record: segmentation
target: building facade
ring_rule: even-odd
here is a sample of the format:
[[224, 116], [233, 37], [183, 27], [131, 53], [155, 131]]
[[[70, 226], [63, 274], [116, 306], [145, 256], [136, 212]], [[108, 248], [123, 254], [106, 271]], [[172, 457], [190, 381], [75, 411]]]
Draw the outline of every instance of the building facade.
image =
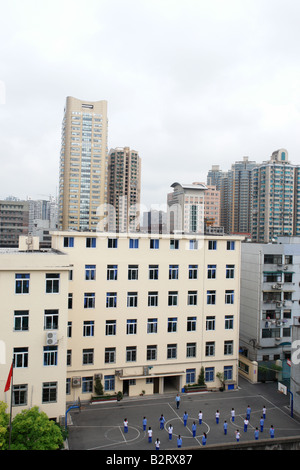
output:
[[11, 200], [8, 199], [0, 201], [0, 247], [14, 248], [18, 247], [19, 237], [28, 234], [29, 226], [29, 205], [28, 201], [21, 201], [15, 198]]
[[141, 160], [137, 151], [132, 150], [128, 147], [111, 149], [108, 158], [108, 198], [109, 210], [108, 219], [109, 225], [108, 230], [111, 231], [121, 232], [136, 231], [139, 227], [141, 183]]
[[108, 169], [107, 154], [107, 101], [84, 101], [71, 97], [67, 97], [66, 102], [62, 127], [62, 139], [60, 159], [59, 202], [59, 229], [66, 230], [90, 230], [95, 231], [102, 215], [100, 208], [107, 203], [107, 173]]
[[[0, 249], [0, 293], [1, 297], [0, 314], [1, 321], [0, 340], [0, 401], [6, 402], [9, 410], [12, 395], [13, 405], [12, 409], [14, 415], [22, 410], [37, 406], [51, 418], [57, 420], [65, 414], [66, 390], [67, 321], [68, 317], [67, 300], [68, 295], [69, 269], [68, 256], [51, 250], [40, 252], [38, 239], [22, 237], [20, 247], [15, 249]], [[12, 361], [14, 361], [12, 391], [4, 392], [5, 385]]]
[[208, 388], [220, 387], [216, 373], [221, 372], [231, 387], [236, 387], [238, 381], [239, 302], [240, 256], [241, 237], [211, 236], [164, 235], [100, 233], [90, 234], [67, 232], [54, 232], [52, 236], [53, 249], [61, 250], [68, 254], [72, 269], [69, 286], [68, 340], [67, 353], [67, 401], [90, 399], [93, 394], [96, 377], [100, 377], [106, 393], [122, 392], [131, 396], [143, 393], [150, 394], [178, 390], [185, 385], [197, 382], [201, 367], [205, 369], [205, 380]]
[[240, 336], [240, 346], [243, 354], [250, 359], [259, 362], [280, 360], [285, 361], [291, 357], [291, 328], [293, 324], [293, 319], [300, 316], [299, 293], [300, 271], [300, 237], [279, 237], [277, 242], [271, 243], [242, 243], [241, 284]]
[[298, 167], [290, 163], [287, 150], [281, 149], [273, 152], [270, 160], [259, 165], [253, 170], [253, 206], [252, 229], [252, 241], [261, 243], [266, 242], [271, 242], [279, 236], [296, 236], [300, 235], [299, 216], [300, 218], [299, 195], [299, 187]]

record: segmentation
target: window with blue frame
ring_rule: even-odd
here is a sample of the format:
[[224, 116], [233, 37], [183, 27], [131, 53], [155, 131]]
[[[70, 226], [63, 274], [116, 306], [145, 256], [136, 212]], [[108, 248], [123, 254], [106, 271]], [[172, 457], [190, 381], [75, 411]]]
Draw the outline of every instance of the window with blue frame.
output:
[[205, 382], [213, 382], [214, 380], [214, 367], [209, 367], [205, 368]]
[[64, 247], [74, 247], [74, 237], [64, 237], [63, 244]]
[[96, 265], [85, 265], [85, 280], [95, 280], [96, 278]]
[[17, 274], [19, 273], [15, 274], [15, 293], [18, 294], [28, 294], [29, 292], [29, 286], [30, 274], [20, 273], [21, 274]]
[[132, 249], [138, 249], [139, 247], [139, 239], [129, 239], [129, 248]]
[[187, 369], [186, 372], [186, 384], [192, 384], [196, 382], [196, 370], [194, 369]]
[[113, 391], [115, 388], [115, 376], [113, 375], [105, 375], [104, 378], [104, 390], [107, 391]]
[[87, 237], [86, 240], [86, 248], [96, 248], [96, 238], [94, 237]]
[[159, 249], [159, 239], [150, 239], [150, 249]]
[[227, 241], [227, 250], [235, 250], [235, 241]]
[[232, 380], [233, 376], [233, 367], [231, 366], [224, 366], [224, 380]]

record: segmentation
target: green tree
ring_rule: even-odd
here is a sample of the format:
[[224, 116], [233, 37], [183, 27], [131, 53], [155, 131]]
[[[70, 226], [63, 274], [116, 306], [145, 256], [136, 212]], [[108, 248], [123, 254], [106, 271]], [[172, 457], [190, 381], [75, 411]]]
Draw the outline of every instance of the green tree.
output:
[[63, 444], [63, 436], [60, 427], [53, 421], [49, 420], [48, 416], [43, 412], [39, 412], [38, 407], [34, 407], [29, 410], [24, 410], [15, 416], [12, 423], [11, 444], [11, 450], [55, 450], [61, 448]]
[[7, 404], [3, 402], [0, 402], [0, 450], [4, 450], [7, 449], [8, 439], [8, 434], [9, 418], [9, 414], [6, 413]]

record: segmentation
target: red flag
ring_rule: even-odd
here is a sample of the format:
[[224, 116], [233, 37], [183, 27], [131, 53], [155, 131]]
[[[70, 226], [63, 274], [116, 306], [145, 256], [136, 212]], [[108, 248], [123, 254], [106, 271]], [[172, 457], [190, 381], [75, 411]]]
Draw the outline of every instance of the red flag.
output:
[[7, 392], [10, 388], [11, 382], [13, 371], [13, 364], [11, 364], [10, 372], [9, 373], [6, 384], [4, 391], [5, 392]]

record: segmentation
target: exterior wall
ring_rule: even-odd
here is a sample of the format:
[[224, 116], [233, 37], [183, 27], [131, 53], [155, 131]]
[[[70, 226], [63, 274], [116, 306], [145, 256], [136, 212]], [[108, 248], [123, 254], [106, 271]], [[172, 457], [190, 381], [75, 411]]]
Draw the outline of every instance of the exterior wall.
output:
[[[286, 359], [290, 357], [291, 351], [291, 329], [293, 322], [293, 318], [299, 316], [299, 310], [298, 293], [300, 277], [299, 265], [300, 259], [300, 237], [278, 237], [278, 243], [259, 244], [255, 243], [242, 243], [241, 279], [241, 302], [240, 325], [240, 346], [249, 352], [249, 359], [258, 361], [267, 360]], [[264, 256], [271, 255], [276, 256], [273, 263]]]
[[[1, 354], [0, 359], [0, 400], [6, 402], [9, 410], [11, 395], [10, 391], [3, 393], [13, 357], [15, 361], [13, 377], [13, 386], [17, 388], [21, 386], [26, 389], [26, 400], [13, 407], [13, 415], [24, 409], [37, 406], [51, 418], [58, 418], [65, 413], [66, 352], [67, 344], [66, 331], [68, 310], [66, 301], [68, 293], [68, 257], [62, 254], [34, 252], [21, 253], [16, 250], [0, 250], [0, 295], [1, 299], [0, 310], [1, 326], [0, 339]], [[44, 365], [44, 352], [47, 331], [44, 322], [44, 313], [46, 309], [57, 309], [59, 316], [56, 332], [58, 341], [57, 348], [57, 365], [49, 366]], [[29, 293], [16, 294], [15, 289], [16, 282], [15, 275], [21, 273], [30, 275], [29, 286]], [[60, 275], [59, 293], [46, 293], [46, 274], [56, 273]], [[19, 310], [29, 310], [29, 328], [19, 330], [15, 323], [15, 313]], [[49, 402], [43, 404], [42, 393], [44, 383], [55, 383], [56, 397]], [[21, 366], [16, 359], [16, 348], [28, 348], [28, 365]]]
[[[179, 249], [170, 249], [170, 235], [157, 235], [160, 249], [150, 249], [150, 238], [146, 235], [133, 234], [139, 244], [138, 248], [132, 250], [127, 234], [95, 233], [95, 248], [86, 248], [86, 240], [91, 234], [68, 232], [56, 232], [52, 234], [53, 249], [64, 250], [69, 256], [73, 269], [69, 290], [73, 300], [73, 307], [69, 311], [69, 320], [72, 333], [68, 338], [69, 362], [67, 373], [70, 387], [67, 400], [89, 399], [93, 393], [94, 377], [99, 373], [107, 392], [121, 391], [135, 396], [144, 390], [147, 394], [164, 392], [170, 384], [178, 390], [188, 382], [196, 382], [202, 365], [208, 375], [212, 371], [211, 381], [206, 381], [208, 387], [213, 388], [220, 385], [215, 373], [222, 372], [226, 366], [232, 367], [232, 383], [238, 384], [239, 299], [240, 255], [241, 237], [198, 237], [179, 236]], [[106, 296], [108, 292], [117, 292], [117, 307], [106, 308]], [[94, 321], [94, 336], [83, 336], [83, 321]], [[96, 275], [94, 280], [85, 280], [86, 265], [96, 265]], [[117, 280], [107, 280], [107, 265], [117, 265]], [[138, 265], [138, 280], [128, 280], [128, 265]], [[178, 306], [168, 306], [168, 291], [178, 291]], [[149, 265], [159, 265], [159, 280], [149, 279]], [[148, 306], [148, 292], [158, 292], [158, 306]], [[106, 321], [116, 320], [116, 334], [106, 335]], [[84, 308], [84, 297], [86, 293], [94, 294], [95, 303], [89, 308]], [[137, 292], [137, 307], [128, 307], [128, 292]], [[150, 318], [157, 318], [158, 323], [157, 332], [148, 332], [147, 323]], [[179, 279], [169, 279], [170, 265], [179, 265]], [[188, 291], [197, 291], [197, 305], [187, 305]], [[216, 305], [207, 304], [207, 290], [216, 290]], [[127, 334], [127, 320], [136, 320], [137, 328], [135, 334]], [[198, 265], [198, 279], [189, 279], [189, 265]], [[234, 290], [234, 304], [225, 304], [225, 290]], [[114, 359], [112, 363], [105, 362], [105, 352], [108, 348], [114, 348]], [[226, 264], [235, 265], [234, 278], [226, 279]], [[208, 265], [216, 265], [216, 279], [207, 279]], [[196, 317], [196, 331], [187, 331], [188, 317]], [[128, 362], [127, 347], [136, 347], [136, 359]], [[233, 329], [225, 329], [225, 315], [233, 315]], [[187, 357], [187, 346], [190, 342], [194, 344], [196, 352], [194, 357]], [[171, 332], [168, 326], [168, 318], [177, 318], [176, 331]], [[151, 360], [147, 354], [148, 346], [156, 346], [157, 356]], [[83, 350], [91, 350], [90, 363], [83, 364]], [[232, 341], [232, 349], [229, 354], [224, 354], [224, 341]], [[176, 356], [168, 359], [168, 347], [171, 343], [176, 349]], [[108, 239], [117, 237], [117, 248], [108, 248]], [[206, 329], [208, 317], [214, 317], [215, 329]], [[80, 387], [72, 387], [72, 377], [80, 377]], [[214, 354], [208, 357], [207, 350], [210, 341], [214, 346]], [[198, 241], [198, 249], [189, 249], [190, 240]], [[208, 242], [216, 242], [216, 250], [208, 250]], [[235, 250], [227, 250], [227, 242], [235, 242]], [[72, 236], [71, 247], [65, 247]], [[109, 391], [108, 383], [113, 385]]]

